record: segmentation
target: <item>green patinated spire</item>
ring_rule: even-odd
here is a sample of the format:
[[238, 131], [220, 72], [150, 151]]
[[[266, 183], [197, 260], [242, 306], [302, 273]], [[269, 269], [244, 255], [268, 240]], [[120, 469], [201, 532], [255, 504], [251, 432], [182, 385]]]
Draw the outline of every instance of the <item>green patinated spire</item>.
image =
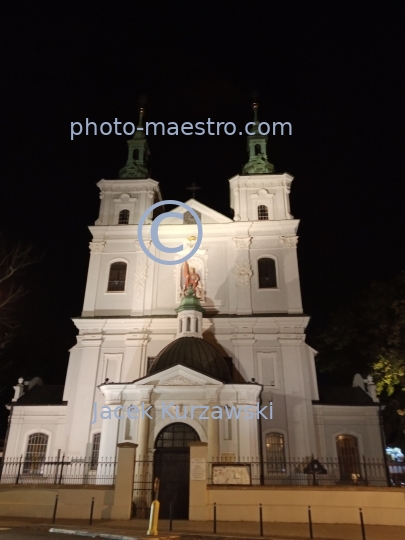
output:
[[198, 311], [204, 314], [204, 310], [201, 305], [199, 300], [196, 296], [192, 285], [186, 290], [178, 308], [176, 310], [177, 313], [187, 310], [191, 310]]
[[148, 178], [148, 170], [146, 164], [150, 153], [144, 131], [143, 122], [144, 109], [141, 106], [140, 111], [139, 122], [135, 133], [131, 139], [127, 141], [128, 147], [128, 155], [127, 162], [124, 168], [119, 171], [119, 178], [129, 179], [142, 178]]
[[274, 165], [267, 161], [267, 141], [268, 137], [265, 135], [261, 135], [259, 131], [258, 108], [258, 103], [253, 103], [254, 119], [254, 125], [249, 127], [250, 132], [254, 135], [248, 135], [247, 145], [247, 149], [249, 153], [249, 160], [243, 169], [243, 175], [262, 174], [269, 174], [274, 173]]

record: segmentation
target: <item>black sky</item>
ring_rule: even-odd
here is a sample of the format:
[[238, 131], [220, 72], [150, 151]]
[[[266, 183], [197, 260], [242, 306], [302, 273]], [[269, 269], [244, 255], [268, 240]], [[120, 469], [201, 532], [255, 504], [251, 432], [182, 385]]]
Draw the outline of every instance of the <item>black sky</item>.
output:
[[[147, 94], [146, 117], [149, 121], [231, 121], [240, 126], [251, 120], [251, 91], [258, 91], [261, 121], [289, 121], [293, 127], [292, 136], [269, 137], [268, 154], [278, 173], [287, 171], [295, 177], [291, 193], [292, 213], [301, 220], [298, 252], [305, 312], [312, 316], [312, 329], [325, 323], [328, 313], [348, 301], [356, 290], [371, 280], [390, 278], [404, 269], [404, 176], [403, 169], [404, 71], [403, 2], [224, 2], [128, 1], [101, 2], [14, 2], [2, 6], [2, 133], [0, 234], [5, 240], [31, 243], [43, 259], [24, 276], [31, 292], [19, 307], [20, 328], [17, 340], [7, 354], [15, 359], [7, 385], [19, 376], [41, 376], [49, 383], [64, 383], [68, 349], [75, 343], [75, 329], [69, 318], [81, 313], [88, 261], [89, 226], [97, 219], [99, 200], [96, 182], [102, 178], [116, 178], [126, 159], [126, 136], [82, 136], [70, 141], [70, 121], [137, 121], [138, 95]], [[203, 188], [196, 198], [230, 217], [228, 179], [239, 173], [247, 159], [245, 138], [237, 135], [220, 137], [150, 136], [152, 178], [159, 181], [164, 198], [188, 200], [187, 187], [194, 181]]]

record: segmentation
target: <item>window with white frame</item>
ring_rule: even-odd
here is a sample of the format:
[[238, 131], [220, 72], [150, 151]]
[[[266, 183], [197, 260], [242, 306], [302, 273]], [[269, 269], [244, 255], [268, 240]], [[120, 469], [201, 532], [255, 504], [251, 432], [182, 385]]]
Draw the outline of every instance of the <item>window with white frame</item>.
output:
[[45, 460], [48, 442], [48, 435], [38, 432], [29, 436], [27, 446], [24, 463], [23, 474], [43, 474]]
[[273, 432], [266, 435], [265, 443], [266, 447], [266, 456], [267, 470], [269, 473], [274, 472], [284, 472], [286, 468], [285, 452], [284, 437], [281, 433], [277, 433]]

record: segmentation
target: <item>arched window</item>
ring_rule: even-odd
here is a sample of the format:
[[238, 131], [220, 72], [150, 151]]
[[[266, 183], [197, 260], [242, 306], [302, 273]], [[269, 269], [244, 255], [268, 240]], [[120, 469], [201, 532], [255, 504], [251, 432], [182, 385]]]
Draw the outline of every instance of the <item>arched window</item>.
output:
[[183, 332], [182, 331], [182, 319], [179, 319], [179, 333]]
[[194, 441], [201, 441], [196, 431], [188, 425], [184, 423], [173, 423], [162, 429], [156, 440], [156, 448], [183, 447], [188, 447], [188, 443]]
[[24, 474], [42, 474], [43, 472], [46, 453], [48, 442], [48, 435], [41, 433], [35, 433], [29, 436], [28, 441], [23, 470]]
[[268, 207], [265, 205], [259, 205], [258, 208], [258, 220], [268, 220]]
[[280, 472], [286, 470], [285, 451], [284, 438], [282, 434], [278, 433], [270, 433], [266, 435], [265, 443], [266, 445], [266, 456], [267, 468], [268, 472], [272, 472], [276, 471]]
[[197, 333], [198, 331], [198, 319], [196, 319], [195, 322], [195, 329]]
[[261, 153], [261, 146], [260, 144], [256, 144], [255, 147], [255, 155], [260, 155]]
[[[357, 481], [361, 473], [357, 438], [351, 435], [344, 434], [336, 437], [336, 444], [341, 480]], [[352, 476], [357, 475], [357, 479]]]
[[187, 317], [187, 322], [186, 331], [190, 331], [191, 329], [191, 321], [190, 317]]
[[267, 257], [268, 258], [262, 258], [258, 260], [259, 289], [268, 288], [277, 288], [277, 281], [275, 260]]
[[127, 264], [124, 262], [116, 262], [111, 265], [110, 269], [108, 285], [108, 291], [125, 291], [125, 284], [127, 268]]
[[119, 214], [119, 219], [118, 224], [128, 224], [129, 222], [129, 210], [125, 209], [123, 210], [121, 210]]
[[133, 154], [133, 158], [134, 160], [138, 160], [139, 158], [139, 149], [134, 149]]
[[91, 468], [92, 470], [97, 469], [98, 462], [99, 458], [99, 451], [100, 447], [101, 433], [95, 433], [93, 436], [92, 443], [91, 464]]

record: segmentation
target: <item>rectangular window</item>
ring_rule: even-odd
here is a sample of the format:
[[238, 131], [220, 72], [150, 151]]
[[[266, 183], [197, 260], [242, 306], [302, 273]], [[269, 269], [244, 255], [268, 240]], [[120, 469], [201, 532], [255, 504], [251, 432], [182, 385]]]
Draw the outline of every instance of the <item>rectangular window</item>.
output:
[[258, 260], [259, 289], [263, 289], [272, 288], [277, 288], [277, 282], [276, 267], [275, 260], [271, 258], [267, 257], [263, 257]]
[[110, 292], [125, 291], [125, 285], [127, 268], [127, 264], [123, 262], [116, 262], [111, 265], [110, 269], [108, 285], [108, 291]]
[[93, 435], [92, 447], [91, 464], [91, 470], [93, 470], [97, 469], [99, 457], [100, 442], [101, 438], [101, 433], [97, 433]]

